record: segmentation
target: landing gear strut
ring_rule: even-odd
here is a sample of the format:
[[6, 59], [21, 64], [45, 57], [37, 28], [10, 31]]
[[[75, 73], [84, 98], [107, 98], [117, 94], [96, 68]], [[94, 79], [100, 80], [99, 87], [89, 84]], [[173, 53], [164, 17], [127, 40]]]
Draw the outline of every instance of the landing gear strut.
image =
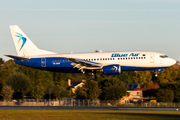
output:
[[91, 79], [95, 80], [96, 78], [96, 71], [95, 73], [92, 69], [92, 72]]
[[158, 77], [158, 75], [156, 71], [155, 73], [155, 77]]

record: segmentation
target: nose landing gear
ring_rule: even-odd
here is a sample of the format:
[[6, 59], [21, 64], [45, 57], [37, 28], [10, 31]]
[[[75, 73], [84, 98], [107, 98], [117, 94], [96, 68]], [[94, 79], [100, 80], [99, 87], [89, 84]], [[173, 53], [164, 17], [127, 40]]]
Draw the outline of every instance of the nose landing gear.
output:
[[158, 77], [158, 75], [156, 71], [155, 73], [155, 77]]

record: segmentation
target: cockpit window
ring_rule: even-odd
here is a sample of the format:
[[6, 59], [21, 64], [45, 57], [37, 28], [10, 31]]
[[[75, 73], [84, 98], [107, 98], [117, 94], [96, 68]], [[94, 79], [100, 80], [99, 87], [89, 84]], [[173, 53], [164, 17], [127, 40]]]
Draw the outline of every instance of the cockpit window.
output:
[[168, 58], [168, 56], [166, 55], [160, 55], [161, 58]]

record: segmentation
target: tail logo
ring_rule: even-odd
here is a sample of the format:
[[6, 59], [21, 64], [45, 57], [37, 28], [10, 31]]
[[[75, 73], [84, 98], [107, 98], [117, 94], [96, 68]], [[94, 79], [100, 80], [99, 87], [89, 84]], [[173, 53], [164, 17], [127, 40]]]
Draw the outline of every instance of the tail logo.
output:
[[21, 39], [22, 41], [22, 45], [19, 51], [20, 51], [26, 42], [28, 40], [24, 37], [23, 36], [23, 35], [19, 33], [15, 33], [18, 34], [15, 36], [19, 37], [18, 43], [19, 42], [20, 42]]

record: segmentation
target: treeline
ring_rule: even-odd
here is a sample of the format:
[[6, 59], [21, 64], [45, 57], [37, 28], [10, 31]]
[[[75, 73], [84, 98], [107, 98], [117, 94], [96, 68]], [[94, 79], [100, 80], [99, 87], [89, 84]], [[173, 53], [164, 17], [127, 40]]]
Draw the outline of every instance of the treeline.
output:
[[[22, 99], [26, 96], [31, 96], [37, 99], [43, 98], [50, 99], [58, 99], [64, 97], [72, 97], [76, 99], [87, 99], [92, 100], [96, 99], [109, 100], [117, 100], [121, 98], [125, 95], [128, 95], [127, 90], [126, 83], [138, 83], [142, 89], [144, 87], [144, 97], [148, 97], [151, 99], [156, 99], [162, 102], [180, 102], [180, 66], [177, 64], [171, 67], [167, 68], [163, 71], [158, 73], [158, 77], [155, 78], [154, 71], [136, 71], [124, 72], [120, 75], [115, 75], [107, 76], [97, 72], [95, 81], [90, 79], [91, 73], [85, 73], [87, 74], [79, 73], [57, 73], [35, 69], [23, 66], [16, 64], [13, 60], [9, 60], [5, 62], [1, 57], [0, 59], [0, 90], [1, 99], [10, 100], [11, 98], [16, 99]], [[85, 87], [76, 89], [76, 94], [73, 93], [67, 83], [68, 78], [72, 81], [79, 81], [86, 80]]]

